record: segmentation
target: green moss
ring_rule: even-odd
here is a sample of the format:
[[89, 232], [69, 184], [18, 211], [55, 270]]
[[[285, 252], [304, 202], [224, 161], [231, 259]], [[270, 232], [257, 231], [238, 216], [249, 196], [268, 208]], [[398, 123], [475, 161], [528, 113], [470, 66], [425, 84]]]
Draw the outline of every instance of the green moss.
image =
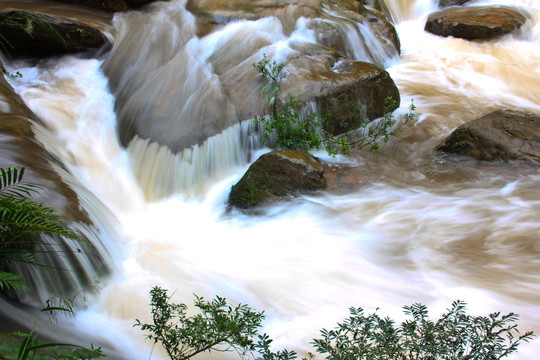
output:
[[230, 201], [233, 205], [243, 208], [253, 207], [261, 203], [272, 196], [273, 190], [275, 186], [274, 181], [269, 173], [261, 166], [258, 163], [254, 163], [243, 178], [238, 183], [231, 188]]

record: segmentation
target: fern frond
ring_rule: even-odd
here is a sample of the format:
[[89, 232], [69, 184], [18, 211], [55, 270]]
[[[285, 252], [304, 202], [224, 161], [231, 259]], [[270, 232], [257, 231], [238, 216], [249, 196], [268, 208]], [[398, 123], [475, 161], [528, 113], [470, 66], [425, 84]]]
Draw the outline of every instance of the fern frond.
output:
[[48, 233], [60, 235], [70, 239], [80, 240], [80, 236], [68, 228], [63, 221], [62, 217], [55, 214], [55, 210], [45, 206], [41, 203], [36, 203], [31, 201], [17, 200], [10, 198], [0, 199], [0, 242], [9, 242], [15, 239], [20, 239], [32, 233]]
[[12, 273], [8, 272], [0, 271], [0, 290], [8, 290], [12, 289], [17, 290], [27, 289], [27, 285], [26, 282], [22, 276]]
[[10, 197], [18, 199], [25, 199], [33, 194], [38, 192], [41, 187], [37, 184], [22, 181], [25, 170], [24, 166], [20, 168], [13, 166], [12, 167], [0, 168], [0, 198], [8, 198]]

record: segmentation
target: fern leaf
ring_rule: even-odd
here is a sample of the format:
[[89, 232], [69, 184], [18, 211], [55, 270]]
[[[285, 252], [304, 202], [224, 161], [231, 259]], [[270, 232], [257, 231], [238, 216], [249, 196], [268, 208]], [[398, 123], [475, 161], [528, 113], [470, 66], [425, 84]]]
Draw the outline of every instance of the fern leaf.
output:
[[41, 187], [37, 184], [27, 182], [23, 182], [23, 178], [25, 170], [24, 166], [20, 168], [14, 166], [0, 169], [0, 198], [8, 198], [12, 197], [18, 199], [25, 199], [38, 191]]
[[8, 290], [12, 289], [17, 290], [27, 289], [27, 286], [26, 282], [22, 276], [12, 273], [0, 271], [0, 290]]

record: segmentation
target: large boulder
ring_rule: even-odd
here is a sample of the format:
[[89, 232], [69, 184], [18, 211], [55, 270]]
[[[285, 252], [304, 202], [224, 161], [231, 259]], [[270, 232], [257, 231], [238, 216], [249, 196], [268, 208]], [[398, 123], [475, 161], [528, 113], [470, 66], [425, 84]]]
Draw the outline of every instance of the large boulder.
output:
[[235, 207], [246, 209], [261, 205], [279, 197], [286, 197], [302, 192], [320, 190], [326, 188], [326, 182], [323, 176], [323, 165], [313, 156], [306, 151], [286, 150], [265, 153], [251, 165], [239, 182], [232, 187], [229, 198], [229, 204]]
[[478, 39], [487, 39], [509, 33], [521, 27], [525, 23], [526, 18], [521, 12], [514, 8], [506, 6], [477, 6], [473, 7], [454, 7], [430, 14], [425, 25], [425, 30], [436, 35], [447, 37], [450, 36], [469, 40]]
[[314, 53], [312, 47], [301, 49], [302, 56], [292, 59], [290, 64], [296, 67], [297, 71], [292, 72], [282, 88], [285, 94], [306, 102], [311, 101], [315, 103], [320, 114], [326, 115], [323, 127], [335, 136], [358, 128], [365, 120], [373, 120], [384, 115], [385, 111], [395, 109], [385, 109], [385, 99], [391, 97], [398, 107], [400, 102], [400, 96], [398, 88], [388, 73], [383, 69], [373, 64], [342, 59], [337, 59], [321, 67], [321, 59], [332, 60], [325, 52]]
[[0, 43], [2, 50], [12, 57], [27, 56], [40, 58], [55, 55], [59, 55], [82, 52], [92, 49], [99, 49], [106, 43], [106, 39], [99, 30], [81, 23], [63, 20], [39, 13], [27, 11], [11, 11], [0, 13]]
[[506, 161], [515, 160], [525, 160], [540, 165], [540, 115], [511, 110], [500, 110], [464, 124], [457, 128], [437, 149], [445, 152], [473, 157], [475, 159], [491, 161], [498, 160]]
[[[206, 67], [186, 69], [184, 63], [169, 61], [165, 66], [149, 69], [151, 76], [137, 88], [132, 86], [140, 74], [116, 79], [127, 66], [121, 68], [111, 58], [105, 63], [106, 71], [113, 75], [112, 86], [123, 85], [116, 90], [119, 133], [122, 144], [127, 146], [134, 137], [149, 139], [167, 147], [174, 153], [204, 142], [208, 138], [220, 133], [237, 122], [269, 114], [269, 107], [260, 91], [266, 82], [252, 65], [261, 59], [259, 54], [250, 55], [255, 49], [239, 46], [237, 51], [210, 59], [215, 74], [208, 75]], [[383, 115], [385, 111], [384, 99], [391, 96], [398, 105], [400, 97], [397, 87], [386, 71], [376, 65], [348, 60], [334, 50], [319, 44], [291, 44], [292, 50], [288, 59], [282, 86], [281, 98], [284, 102], [291, 96], [297, 98], [301, 103], [322, 114], [328, 115], [325, 128], [336, 135], [356, 128], [367, 118], [372, 120]], [[151, 91], [146, 87], [152, 84], [157, 89], [167, 89], [162, 91]], [[190, 85], [193, 96], [188, 98], [187, 89]], [[239, 57], [226, 62], [220, 59], [231, 60], [230, 56]]]
[[[266, 82], [253, 66], [265, 54], [271, 59], [286, 63], [280, 98], [285, 102], [289, 96], [297, 97], [306, 109], [329, 113], [331, 122], [342, 125], [326, 127], [338, 133], [350, 130], [367, 118], [374, 119], [384, 114], [384, 98], [391, 96], [399, 103], [399, 94], [394, 83], [383, 69], [381, 58], [388, 59], [399, 54], [399, 41], [393, 27], [382, 13], [367, 9], [356, 0], [318, 1], [299, 0], [294, 2], [279, 0], [242, 0], [233, 2], [221, 0], [188, 1], [186, 7], [196, 18], [186, 17], [182, 11], [166, 11], [158, 6], [150, 8], [148, 13], [130, 12], [115, 16], [115, 22], [119, 31], [111, 54], [103, 66], [116, 100], [119, 134], [122, 145], [128, 147], [131, 141], [136, 138], [153, 142], [166, 147], [175, 153], [194, 146], [242, 121], [270, 114], [270, 107], [261, 92]], [[355, 33], [369, 34], [369, 40], [361, 41], [368, 50], [357, 56], [346, 52], [348, 37]], [[374, 50], [380, 47], [389, 51], [374, 61]], [[354, 122], [353, 117], [344, 102], [355, 110]], [[156, 28], [154, 19], [160, 19], [160, 26]], [[368, 65], [368, 60], [380, 65]], [[299, 36], [288, 37], [295, 31]]]

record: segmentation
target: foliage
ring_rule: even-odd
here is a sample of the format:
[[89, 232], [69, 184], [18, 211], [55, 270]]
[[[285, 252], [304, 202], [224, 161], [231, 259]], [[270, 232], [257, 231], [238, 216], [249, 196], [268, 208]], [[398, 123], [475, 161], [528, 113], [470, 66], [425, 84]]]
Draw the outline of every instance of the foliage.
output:
[[0, 343], [0, 352], [5, 359], [24, 360], [28, 359], [37, 360], [59, 359], [64, 360], [79, 360], [94, 359], [104, 357], [101, 348], [94, 348], [93, 346], [89, 349], [77, 345], [60, 343], [40, 343], [35, 332], [28, 333], [14, 332], [13, 333], [1, 334]]
[[[271, 339], [265, 334], [258, 334], [257, 330], [261, 325], [264, 316], [263, 312], [254, 312], [249, 306], [242, 304], [231, 306], [225, 299], [218, 296], [213, 301], [208, 301], [201, 297], [195, 296], [195, 306], [199, 312], [192, 316], [187, 315], [188, 307], [184, 304], [169, 303], [170, 298], [165, 290], [159, 287], [154, 287], [150, 292], [153, 324], [143, 324], [137, 318], [135, 326], [151, 333], [146, 337], [160, 343], [167, 353], [170, 359], [179, 360], [188, 359], [200, 353], [213, 351], [222, 352], [234, 350], [243, 358], [254, 352], [260, 353], [260, 360], [290, 360], [296, 358], [296, 354], [285, 350], [275, 353], [270, 350]], [[257, 338], [257, 343], [253, 340]]]
[[[62, 218], [55, 213], [55, 209], [46, 206], [42, 203], [32, 202], [29, 198], [41, 188], [37, 185], [23, 181], [25, 168], [10, 167], [0, 170], [0, 266], [5, 267], [14, 262], [25, 263], [34, 266], [40, 266], [31, 252], [37, 244], [43, 244], [40, 235], [44, 233], [55, 234], [74, 240], [83, 240], [80, 236], [67, 227]], [[21, 288], [26, 287], [23, 279], [20, 275], [0, 270], [0, 289]]]
[[[380, 317], [377, 313], [365, 315], [362, 308], [350, 307], [350, 315], [333, 330], [321, 329], [321, 338], [314, 339], [312, 343], [319, 354], [327, 354], [326, 360], [499, 360], [516, 351], [520, 342], [531, 340], [534, 335], [531, 331], [520, 335], [516, 323], [518, 316], [512, 313], [505, 315], [494, 313], [487, 316], [473, 316], [466, 314], [464, 301], [455, 301], [450, 309], [435, 322], [429, 319], [426, 305], [418, 304], [403, 307], [405, 314], [413, 317], [395, 328], [393, 319]], [[246, 305], [230, 306], [224, 298], [218, 297], [211, 302], [196, 296], [195, 305], [200, 312], [190, 317], [186, 316], [187, 306], [183, 304], [171, 304], [166, 290], [155, 287], [150, 291], [153, 324], [143, 324], [137, 319], [135, 325], [151, 332], [147, 337], [161, 343], [171, 359], [188, 359], [204, 351], [222, 351], [235, 350], [242, 359], [249, 357], [258, 360], [297, 360], [297, 354], [293, 351], [283, 350], [276, 352], [270, 351], [272, 340], [265, 334], [261, 335], [257, 332], [265, 315], [261, 312], [255, 312]], [[313, 359], [313, 353], [302, 360]]]
[[188, 307], [183, 304], [174, 304], [169, 302], [167, 291], [155, 286], [150, 292], [153, 324], [143, 324], [137, 318], [135, 326], [140, 326], [142, 330], [150, 331], [148, 338], [161, 343], [171, 359], [187, 359], [199, 353], [206, 351], [226, 351], [233, 349], [242, 354], [253, 349], [251, 337], [255, 335], [256, 329], [260, 324], [264, 314], [255, 312], [245, 305], [232, 306], [227, 304], [224, 298], [217, 297], [210, 302], [201, 297], [196, 297], [195, 305], [201, 312], [189, 318], [186, 313]]
[[534, 334], [530, 332], [520, 335], [516, 323], [518, 316], [512, 313], [505, 315], [494, 313], [487, 316], [473, 316], [466, 314], [464, 301], [455, 301], [450, 309], [435, 322], [429, 320], [426, 305], [418, 304], [404, 307], [405, 313], [413, 318], [403, 322], [399, 327], [395, 328], [392, 320], [388, 318], [381, 318], [376, 313], [365, 316], [362, 308], [350, 308], [350, 317], [346, 319], [333, 330], [321, 330], [321, 339], [315, 339], [313, 343], [319, 353], [328, 355], [327, 360], [394, 360], [494, 360], [501, 359], [516, 351], [520, 341], [530, 341]]
[[323, 139], [320, 132], [321, 121], [317, 115], [313, 114], [306, 116], [304, 120], [300, 122], [301, 114], [296, 99], [291, 98], [285, 105], [276, 115], [269, 118], [261, 118], [256, 120], [256, 124], [261, 124], [264, 130], [263, 137], [263, 141], [268, 141], [270, 137], [275, 135], [275, 141], [281, 149], [294, 149], [307, 151], [313, 149], [320, 149], [323, 144]]
[[[286, 64], [268, 60], [264, 54], [263, 59], [253, 65], [267, 82], [261, 91], [272, 110], [272, 115], [267, 117], [257, 119], [255, 122], [264, 128], [263, 141], [267, 141], [271, 138], [275, 138], [276, 144], [282, 149], [320, 150], [323, 146], [331, 156], [335, 156], [340, 151], [347, 154], [352, 148], [362, 149], [366, 147], [373, 151], [378, 149], [381, 141], [388, 142], [390, 138], [398, 134], [399, 128], [395, 128], [396, 120], [393, 115], [393, 111], [397, 106], [396, 100], [391, 97], [385, 99], [384, 115], [379, 121], [371, 122], [368, 118], [360, 123], [360, 127], [365, 129], [364, 134], [360, 136], [358, 140], [351, 141], [344, 135], [337, 137], [324, 129], [322, 125], [327, 117], [316, 114], [303, 115], [300, 109], [300, 105], [297, 99], [291, 98], [284, 103], [282, 109], [278, 111], [277, 106], [281, 89], [282, 72]], [[400, 126], [412, 120], [417, 116], [414, 112], [416, 108], [411, 100], [410, 110], [405, 116], [405, 120]]]
[[267, 82], [261, 90], [266, 102], [271, 106], [272, 111], [272, 115], [275, 119], [277, 116], [277, 101], [282, 89], [281, 86], [281, 81], [283, 77], [283, 73], [282, 72], [286, 65], [286, 63], [279, 63], [275, 60], [270, 61], [266, 58], [266, 54], [263, 54], [263, 59], [253, 65], [256, 69]]
[[[0, 353], [6, 359], [15, 359], [20, 360], [33, 359], [38, 360], [53, 359], [72, 360], [95, 359], [105, 356], [100, 347], [96, 348], [92, 345], [90, 349], [77, 345], [65, 343], [40, 343], [36, 333], [33, 330], [28, 333], [19, 332], [5, 333], [0, 333]], [[57, 312], [72, 315], [74, 314], [72, 306], [74, 299], [69, 297], [63, 297], [57, 300], [53, 299], [47, 301], [48, 306], [40, 311], [48, 313], [52, 320], [57, 321]], [[58, 305], [52, 304], [59, 301]]]

